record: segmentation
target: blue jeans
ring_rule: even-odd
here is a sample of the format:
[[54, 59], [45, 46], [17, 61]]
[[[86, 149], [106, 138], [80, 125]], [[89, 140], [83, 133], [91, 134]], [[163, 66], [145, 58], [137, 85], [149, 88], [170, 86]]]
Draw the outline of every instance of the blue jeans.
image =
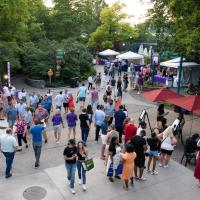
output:
[[86, 144], [87, 140], [89, 133], [89, 128], [83, 127], [81, 127], [82, 141], [84, 141]]
[[77, 161], [77, 165], [78, 175], [79, 179], [82, 180], [82, 184], [86, 184], [86, 170], [84, 170], [84, 169], [81, 162], [79, 161]]
[[6, 159], [6, 176], [10, 174], [10, 170], [11, 170], [14, 157], [14, 154], [16, 153], [12, 152], [3, 152], [4, 155]]
[[42, 143], [33, 142], [33, 147], [35, 155], [36, 162], [34, 163], [39, 164], [40, 154], [41, 156]]
[[73, 190], [74, 186], [75, 178], [76, 167], [76, 163], [72, 164], [65, 163], [65, 165], [67, 172], [67, 177], [70, 182], [70, 188], [72, 188]]

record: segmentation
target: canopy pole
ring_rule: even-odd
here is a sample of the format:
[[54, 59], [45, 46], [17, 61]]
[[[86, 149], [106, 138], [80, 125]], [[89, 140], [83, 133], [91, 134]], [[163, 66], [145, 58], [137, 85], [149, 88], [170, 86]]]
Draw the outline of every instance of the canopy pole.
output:
[[192, 113], [192, 118], [190, 130], [190, 136], [191, 136], [193, 124], [193, 115]]
[[180, 93], [181, 82], [182, 74], [182, 70], [183, 58], [183, 54], [181, 54], [179, 67], [178, 70], [179, 70], [178, 79], [177, 92], [178, 93]]

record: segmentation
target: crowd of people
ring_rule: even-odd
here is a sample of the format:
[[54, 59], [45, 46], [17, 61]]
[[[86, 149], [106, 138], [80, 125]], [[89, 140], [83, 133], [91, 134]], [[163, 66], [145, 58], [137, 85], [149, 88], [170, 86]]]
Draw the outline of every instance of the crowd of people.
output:
[[[75, 194], [74, 187], [76, 168], [78, 172], [79, 183], [85, 192], [87, 190], [86, 181], [87, 171], [84, 166], [84, 162], [90, 157], [87, 146], [89, 136], [91, 131], [91, 127], [94, 126], [95, 130], [94, 142], [98, 144], [101, 139], [101, 144], [100, 157], [105, 165], [106, 175], [111, 182], [115, 182], [115, 178], [123, 180], [125, 190], [129, 190], [129, 183], [134, 186], [134, 179], [140, 181], [146, 181], [147, 179], [144, 175], [145, 167], [150, 175], [157, 175], [156, 164], [158, 160], [160, 167], [168, 168], [170, 159], [176, 145], [178, 133], [182, 131], [185, 122], [183, 114], [178, 115], [179, 123], [176, 129], [172, 126], [167, 126], [166, 114], [162, 103], [157, 110], [157, 125], [148, 133], [147, 125], [144, 120], [140, 120], [139, 128], [129, 115], [128, 111], [122, 103], [123, 92], [127, 92], [130, 77], [128, 73], [124, 73], [122, 79], [119, 72], [117, 80], [115, 72], [111, 69], [107, 75], [99, 73], [94, 77], [89, 75], [87, 87], [83, 82], [76, 95], [66, 90], [64, 92], [60, 91], [54, 98], [50, 90], [43, 96], [34, 92], [29, 97], [24, 89], [20, 91], [13, 91], [8, 95], [7, 87], [1, 92], [0, 99], [1, 110], [0, 111], [1, 120], [6, 118], [9, 126], [6, 131], [0, 138], [0, 147], [6, 159], [6, 170], [5, 177], [8, 178], [12, 176], [11, 170], [14, 157], [16, 151], [23, 151], [23, 141], [25, 148], [29, 148], [31, 139], [35, 157], [35, 168], [40, 167], [40, 158], [43, 142], [48, 144], [47, 127], [52, 123], [55, 139], [55, 143], [59, 144], [62, 138], [61, 131], [67, 124], [67, 145], [63, 153], [71, 193]], [[198, 163], [195, 172], [195, 177], [200, 180], [199, 151], [197, 157]], [[79, 142], [76, 132], [78, 121], [80, 122], [81, 139]], [[103, 97], [100, 96], [100, 91], [103, 91]], [[64, 109], [64, 117], [60, 112]], [[90, 101], [86, 106], [86, 99]], [[200, 142], [198, 142], [198, 150], [200, 147]], [[145, 163], [148, 158], [147, 165]]]

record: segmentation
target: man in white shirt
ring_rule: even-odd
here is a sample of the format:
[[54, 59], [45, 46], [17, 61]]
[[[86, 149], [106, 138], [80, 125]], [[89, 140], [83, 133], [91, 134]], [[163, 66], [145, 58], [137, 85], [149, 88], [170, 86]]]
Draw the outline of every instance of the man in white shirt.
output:
[[35, 110], [37, 107], [38, 101], [39, 103], [39, 98], [38, 97], [35, 93], [34, 91], [30, 97], [30, 105], [31, 109]]
[[56, 105], [56, 109], [60, 109], [61, 111], [62, 104], [63, 106], [64, 98], [61, 90], [60, 93], [55, 97]]
[[6, 159], [6, 173], [5, 178], [8, 178], [12, 176], [11, 172], [10, 172], [12, 168], [12, 164], [14, 159], [15, 152], [17, 148], [17, 142], [14, 136], [12, 136], [12, 129], [8, 128], [6, 131], [6, 134], [1, 135], [0, 138], [0, 149], [4, 155]]
[[88, 84], [88, 90], [92, 89], [93, 83], [94, 83], [92, 75], [91, 74], [88, 78], [88, 82], [89, 86]]

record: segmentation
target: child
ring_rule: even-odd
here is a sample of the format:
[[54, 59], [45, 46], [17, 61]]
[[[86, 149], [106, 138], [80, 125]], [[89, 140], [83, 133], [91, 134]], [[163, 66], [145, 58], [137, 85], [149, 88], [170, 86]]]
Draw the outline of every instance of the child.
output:
[[73, 109], [74, 111], [75, 107], [74, 100], [72, 95], [73, 94], [69, 93], [67, 98], [69, 106], [69, 110], [72, 110]]
[[125, 184], [124, 187], [125, 190], [128, 190], [128, 186], [129, 180], [131, 180], [131, 184], [133, 187], [134, 171], [134, 161], [136, 157], [136, 152], [135, 154], [134, 149], [132, 145], [131, 144], [127, 144], [126, 146], [126, 150], [124, 154], [122, 154], [123, 166], [122, 177], [124, 181]]
[[194, 175], [195, 178], [198, 179], [198, 183], [199, 181], [198, 185], [200, 188], [200, 138], [197, 144], [197, 150], [196, 161], [197, 159], [196, 163], [197, 163], [195, 168]]
[[[155, 132], [154, 131], [151, 135], [151, 136], [152, 137], [147, 139], [148, 144], [150, 147], [149, 155], [149, 159], [147, 167], [147, 170], [150, 174], [150, 171], [152, 176], [153, 175], [157, 175], [159, 173], [155, 171], [156, 166], [156, 162], [158, 158], [158, 151], [160, 143], [160, 142], [157, 137]], [[150, 170], [150, 168], [151, 162], [153, 159], [153, 165], [152, 172]]]

